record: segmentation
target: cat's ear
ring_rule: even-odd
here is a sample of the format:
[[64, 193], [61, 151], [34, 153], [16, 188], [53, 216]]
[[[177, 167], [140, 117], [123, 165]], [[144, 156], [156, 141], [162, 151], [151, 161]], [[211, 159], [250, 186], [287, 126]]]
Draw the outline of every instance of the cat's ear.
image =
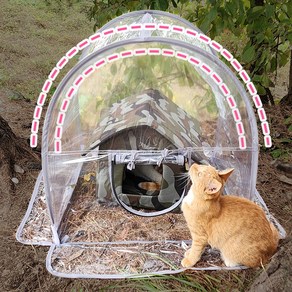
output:
[[218, 172], [218, 174], [224, 181], [225, 182], [226, 182], [228, 178], [234, 170], [234, 168], [229, 168]]
[[222, 185], [218, 180], [214, 179], [212, 179], [208, 184], [205, 189], [205, 193], [211, 195], [219, 192], [222, 186]]

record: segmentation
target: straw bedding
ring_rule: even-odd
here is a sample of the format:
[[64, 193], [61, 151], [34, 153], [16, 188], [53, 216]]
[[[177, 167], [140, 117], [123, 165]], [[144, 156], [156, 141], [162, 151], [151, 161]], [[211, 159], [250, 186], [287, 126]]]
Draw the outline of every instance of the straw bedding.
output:
[[[190, 234], [182, 213], [170, 213], [156, 217], [141, 217], [131, 214], [119, 206], [115, 207], [113, 203], [101, 204], [97, 202], [93, 183], [80, 178], [78, 182], [70, 204], [69, 205], [60, 230], [64, 242], [73, 243], [56, 249], [53, 254], [52, 266], [55, 270], [69, 273], [104, 274], [133, 274], [148, 273], [165, 270], [174, 270], [182, 268], [180, 264], [186, 249], [190, 248]], [[219, 253], [207, 248], [201, 260], [195, 267], [223, 266]]]
[[21, 236], [22, 240], [33, 243], [42, 241], [47, 242], [52, 242], [52, 237], [50, 220], [46, 203], [46, 199], [43, 182], [41, 180], [39, 187], [31, 212], [26, 222], [22, 231]]

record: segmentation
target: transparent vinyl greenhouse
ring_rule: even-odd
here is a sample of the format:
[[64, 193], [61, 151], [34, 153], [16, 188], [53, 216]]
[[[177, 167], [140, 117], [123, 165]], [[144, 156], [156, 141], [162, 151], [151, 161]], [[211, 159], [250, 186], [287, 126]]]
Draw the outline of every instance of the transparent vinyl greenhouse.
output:
[[[245, 197], [261, 205], [270, 219], [285, 237], [285, 232], [269, 212], [264, 202], [256, 190], [258, 155], [258, 137], [256, 120], [249, 92], [236, 76], [240, 64], [233, 62], [234, 68], [225, 65], [233, 58], [229, 52], [225, 50], [225, 60], [219, 52], [220, 44], [213, 42], [190, 23], [178, 16], [158, 11], [138, 11], [123, 15], [110, 22], [85, 41], [86, 45], [77, 63], [61, 81], [50, 102], [44, 122], [42, 141], [42, 167], [26, 214], [17, 232], [17, 239], [24, 244], [50, 245], [47, 261], [47, 268], [52, 274], [63, 277], [108, 278], [136, 277], [179, 272], [185, 270], [179, 265], [185, 251], [191, 243], [190, 236], [179, 205], [188, 189], [187, 172], [191, 163], [210, 164], [218, 169], [235, 168], [225, 187], [224, 193]], [[226, 269], [217, 251], [207, 248], [200, 262], [192, 269]]]

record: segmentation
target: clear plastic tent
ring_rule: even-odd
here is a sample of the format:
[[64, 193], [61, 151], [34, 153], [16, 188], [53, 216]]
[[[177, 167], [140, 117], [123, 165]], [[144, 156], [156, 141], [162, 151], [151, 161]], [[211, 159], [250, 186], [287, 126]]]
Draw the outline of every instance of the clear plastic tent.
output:
[[[206, 37], [190, 23], [174, 15], [156, 11], [139, 11], [123, 15], [111, 21], [90, 38], [91, 43], [83, 52], [79, 61], [65, 77], [56, 90], [47, 111], [43, 130], [42, 151], [43, 168], [37, 183], [29, 210], [18, 232], [18, 239], [25, 243], [46, 244], [52, 242], [46, 265], [54, 275], [73, 277], [119, 278], [182, 271], [178, 264], [189, 241], [189, 237], [179, 207], [188, 186], [185, 179], [188, 167], [193, 162], [210, 164], [219, 169], [231, 167], [236, 169], [225, 186], [225, 192], [248, 198], [260, 204], [272, 218], [256, 189], [258, 154], [258, 136], [255, 115], [247, 92], [231, 70], [220, 59], [207, 43], [193, 36]], [[37, 234], [30, 241], [24, 234], [34, 220], [34, 210], [41, 202], [45, 203], [45, 222], [50, 222], [51, 234], [45, 238]], [[140, 187], [143, 181], [160, 183], [160, 189], [153, 191], [146, 190]], [[221, 269], [220, 263], [215, 261], [197, 269]], [[277, 222], [273, 219], [284, 237], [285, 232]], [[172, 227], [166, 225], [173, 221]]]

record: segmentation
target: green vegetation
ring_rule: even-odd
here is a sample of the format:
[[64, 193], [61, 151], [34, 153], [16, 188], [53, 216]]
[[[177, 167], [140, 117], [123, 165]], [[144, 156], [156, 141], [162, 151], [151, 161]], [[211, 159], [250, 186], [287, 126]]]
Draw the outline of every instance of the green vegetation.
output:
[[[173, 12], [180, 15], [196, 25], [213, 39], [221, 39], [227, 34], [232, 35], [240, 45], [235, 47], [226, 45], [245, 68], [249, 70], [250, 74], [255, 85], [264, 102], [269, 102], [274, 104], [274, 99], [269, 88], [275, 86], [272, 79], [277, 73], [277, 69], [286, 65], [289, 59], [291, 49], [292, 35], [292, 6], [291, 1], [287, 0], [280, 1], [274, 0], [243, 0], [239, 1], [225, 0], [209, 0], [205, 1], [197, 0], [192, 1], [182, 0], [161, 0], [127, 1], [119, 0], [115, 1], [105, 0], [95, 0], [93, 5], [90, 10], [89, 17], [95, 21], [95, 27], [99, 27], [115, 17], [129, 11], [145, 9], [155, 9]], [[290, 85], [287, 99], [291, 102], [292, 96], [292, 72], [290, 72]]]
[[[92, 34], [92, 26], [86, 15], [84, 9], [87, 8], [91, 1], [80, 1], [71, 7], [61, 1], [52, 1], [52, 5], [47, 4], [48, 1], [30, 0], [9, 0], [1, 2], [0, 17], [1, 36], [0, 39], [0, 62], [2, 65], [0, 69], [0, 90], [11, 99], [16, 99], [22, 96], [26, 99], [31, 100], [36, 100], [44, 82], [51, 70], [59, 59], [73, 46], [79, 42], [84, 38]], [[59, 82], [69, 69], [65, 67], [61, 72], [56, 81]], [[20, 91], [21, 95], [15, 94]], [[60, 7], [59, 3], [64, 3]]]

